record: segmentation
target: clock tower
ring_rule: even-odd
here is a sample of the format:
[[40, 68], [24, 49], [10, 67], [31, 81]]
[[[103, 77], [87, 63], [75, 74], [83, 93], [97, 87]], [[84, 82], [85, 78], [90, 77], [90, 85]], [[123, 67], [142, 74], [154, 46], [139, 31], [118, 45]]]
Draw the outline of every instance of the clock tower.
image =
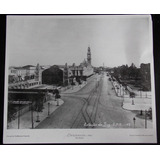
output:
[[87, 57], [87, 61], [90, 66], [91, 64], [91, 51], [89, 46], [88, 48]]

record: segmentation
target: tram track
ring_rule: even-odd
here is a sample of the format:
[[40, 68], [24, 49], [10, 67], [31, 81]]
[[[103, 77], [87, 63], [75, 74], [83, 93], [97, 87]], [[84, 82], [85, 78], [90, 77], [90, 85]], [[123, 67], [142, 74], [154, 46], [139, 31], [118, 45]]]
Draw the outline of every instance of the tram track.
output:
[[[78, 128], [80, 123], [81, 123], [83, 117], [85, 123], [87, 124], [91, 123], [92, 125], [92, 121], [89, 115], [87, 110], [88, 106], [89, 99], [91, 98], [94, 92], [95, 88], [94, 88], [89, 95], [87, 99], [85, 98], [80, 98], [85, 102], [77, 116], [72, 125], [71, 128]], [[83, 125], [82, 128], [84, 127]], [[88, 128], [87, 126], [86, 128]]]
[[94, 123], [96, 122], [96, 118], [98, 109], [99, 101], [101, 93], [101, 80], [100, 80], [97, 85], [95, 89], [96, 89], [96, 96], [95, 100], [93, 104], [93, 108], [90, 116], [92, 120], [93, 125], [92, 128], [94, 128]]
[[[92, 90], [87, 98], [82, 98], [83, 102], [84, 100], [85, 102], [77, 116], [72, 125], [71, 128], [78, 128], [81, 122], [82, 122], [82, 117], [84, 121], [87, 125], [86, 125], [82, 126], [83, 129], [84, 127], [84, 126], [87, 128], [91, 128], [89, 127], [90, 125], [92, 129], [93, 127], [94, 129], [94, 122], [95, 124], [98, 108], [98, 107], [100, 96], [102, 84], [100, 83], [102, 80], [101, 78], [100, 81], [97, 81], [94, 88]], [[93, 105], [91, 105], [89, 104], [93, 101], [91, 100], [94, 100]], [[89, 112], [89, 109], [91, 109], [91, 112]], [[91, 108], [92, 106], [92, 110]]]

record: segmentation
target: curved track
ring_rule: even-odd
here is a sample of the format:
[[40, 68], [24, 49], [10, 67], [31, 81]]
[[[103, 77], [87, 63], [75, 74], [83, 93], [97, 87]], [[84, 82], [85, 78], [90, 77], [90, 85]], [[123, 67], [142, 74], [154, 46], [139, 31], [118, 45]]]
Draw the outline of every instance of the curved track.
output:
[[87, 127], [88, 129], [90, 124], [92, 129], [94, 125], [93, 124], [95, 123], [98, 109], [98, 105], [101, 92], [102, 85], [101, 80], [102, 82], [101, 78], [99, 82], [98, 80], [95, 84], [95, 86], [92, 90], [87, 98], [82, 98], [84, 102], [85, 101], [86, 102], [82, 107], [74, 122], [73, 123], [71, 128], [83, 128], [85, 127], [84, 123], [87, 124], [86, 127], [86, 129]]

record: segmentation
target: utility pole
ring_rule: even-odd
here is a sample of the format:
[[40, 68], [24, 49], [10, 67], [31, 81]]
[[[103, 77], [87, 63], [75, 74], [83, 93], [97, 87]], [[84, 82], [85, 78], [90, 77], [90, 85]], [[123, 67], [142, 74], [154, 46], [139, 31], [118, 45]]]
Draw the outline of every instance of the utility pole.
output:
[[145, 110], [145, 128], [147, 128], [147, 110]]
[[132, 105], [134, 105], [134, 100], [132, 96]]
[[50, 103], [48, 101], [48, 118], [50, 114]]
[[20, 129], [20, 100], [19, 100], [18, 113], [18, 129]]
[[142, 89], [140, 89], [140, 96], [142, 99]]
[[32, 130], [34, 128], [33, 115], [33, 107], [31, 102], [31, 118], [32, 126]]
[[40, 122], [39, 115], [39, 111], [37, 111], [37, 118], [36, 122]]
[[37, 101], [38, 101], [37, 99], [36, 104], [37, 108], [36, 106], [37, 110], [37, 118], [36, 122], [40, 122], [39, 117], [39, 106], [37, 106], [41, 104], [38, 103], [37, 105]]

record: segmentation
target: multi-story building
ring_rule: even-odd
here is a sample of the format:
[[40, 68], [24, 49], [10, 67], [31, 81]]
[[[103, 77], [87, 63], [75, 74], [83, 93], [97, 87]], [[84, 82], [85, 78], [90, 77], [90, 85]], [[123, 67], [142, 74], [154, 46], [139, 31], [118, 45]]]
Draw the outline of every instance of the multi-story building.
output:
[[[91, 51], [89, 46], [88, 48], [87, 57], [87, 61], [85, 60], [81, 63], [79, 64], [81, 65], [76, 65], [74, 62], [73, 65], [67, 65], [67, 63], [64, 65], [54, 65], [51, 67], [45, 70], [44, 71], [42, 74], [42, 81], [43, 83], [59, 85], [59, 84], [63, 83], [65, 86], [71, 83], [76, 79], [78, 81], [82, 80], [86, 80], [86, 78], [92, 75], [94, 71], [92, 66], [91, 63]], [[58, 80], [60, 81], [57, 81]]]
[[8, 80], [9, 88], [29, 88], [35, 86], [33, 85], [37, 85], [41, 84], [42, 80], [42, 75], [41, 77], [42, 70], [38, 63], [37, 66], [28, 65], [21, 67], [9, 67]]
[[70, 72], [71, 70], [71, 74], [70, 76], [78, 78], [83, 77], [81, 78], [86, 77], [88, 77], [92, 75], [94, 70], [93, 69], [92, 65], [91, 64], [91, 51], [90, 47], [88, 47], [87, 58], [87, 62], [84, 58], [84, 60], [80, 65], [76, 66], [75, 63], [70, 67], [69, 68]]

